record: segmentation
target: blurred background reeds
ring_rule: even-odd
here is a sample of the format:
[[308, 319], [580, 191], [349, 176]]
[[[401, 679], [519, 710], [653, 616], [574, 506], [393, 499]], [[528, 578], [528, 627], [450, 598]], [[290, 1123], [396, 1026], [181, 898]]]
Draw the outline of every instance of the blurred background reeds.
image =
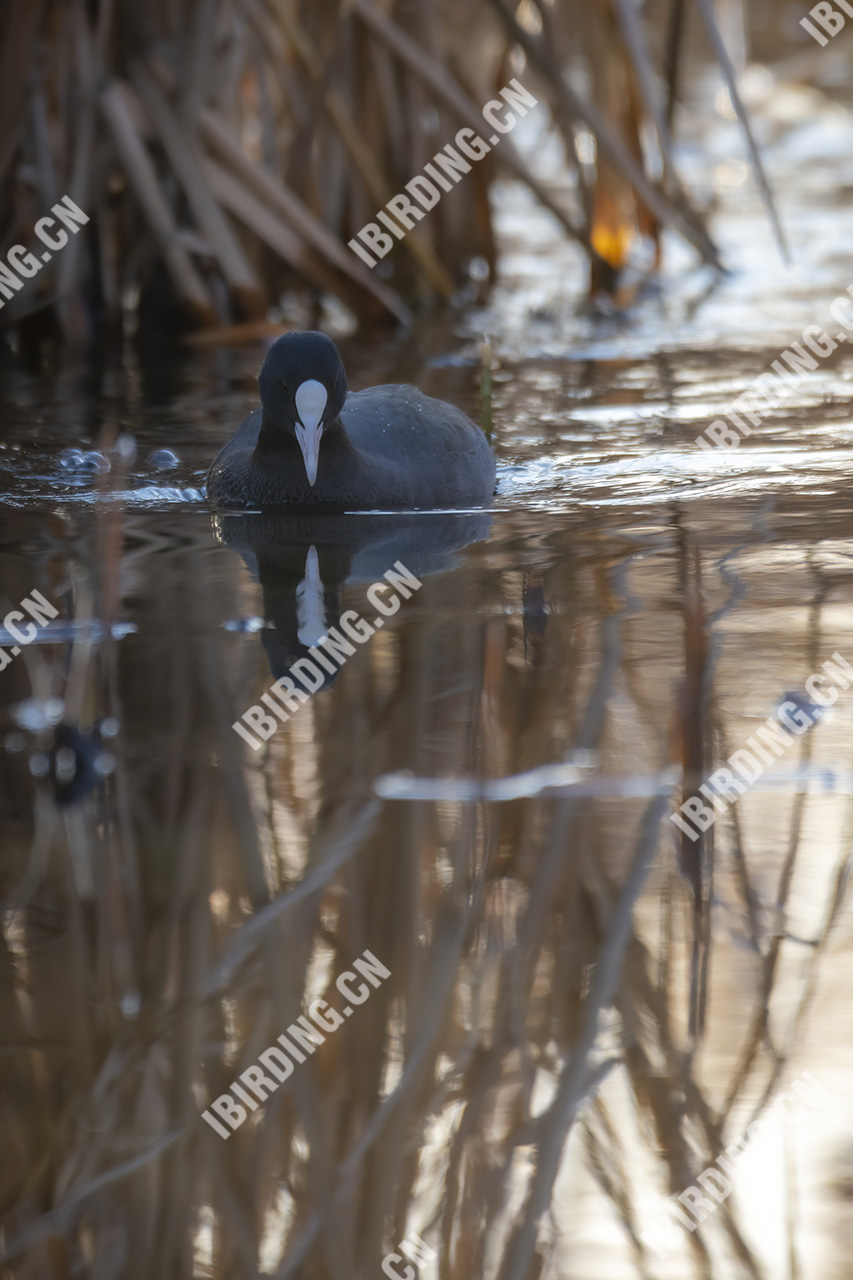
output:
[[[189, 329], [239, 327], [250, 338], [282, 318], [273, 311], [288, 292], [333, 299], [361, 322], [404, 321], [429, 305], [476, 298], [496, 271], [496, 248], [490, 193], [497, 175], [521, 180], [587, 255], [591, 294], [631, 300], [624, 270], [639, 248], [645, 274], [659, 265], [661, 231], [671, 227], [708, 265], [721, 263], [700, 199], [686, 188], [673, 150], [682, 86], [697, 60], [718, 59], [732, 106], [744, 127], [744, 146], [781, 245], [781, 230], [711, 0], [598, 0], [522, 0], [382, 4], [379, 0], [168, 0], [142, 5], [106, 0], [10, 0], [4, 7], [0, 85], [0, 248], [32, 242], [34, 223], [67, 194], [91, 219], [20, 298], [10, 297], [0, 324], [15, 324], [36, 348], [59, 337], [71, 345], [110, 344], [139, 329], [164, 342]], [[540, 101], [535, 124], [503, 137], [373, 271], [346, 244], [464, 126], [487, 133], [481, 109], [514, 77]], [[731, 2], [723, 7], [723, 29], [735, 35], [733, 58], [742, 66], [751, 32], [743, 10]], [[537, 165], [537, 145], [551, 129], [560, 143], [560, 167]]]

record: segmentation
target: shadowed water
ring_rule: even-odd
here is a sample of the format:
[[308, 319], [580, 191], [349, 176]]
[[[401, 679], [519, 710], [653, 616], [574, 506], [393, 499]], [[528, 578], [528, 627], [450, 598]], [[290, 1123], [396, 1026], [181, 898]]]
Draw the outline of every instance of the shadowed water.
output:
[[[582, 260], [516, 187], [502, 189], [503, 273], [487, 307], [425, 322], [412, 335], [340, 341], [353, 387], [407, 379], [477, 415], [478, 335], [493, 335], [499, 486], [492, 513], [285, 518], [210, 514], [200, 492], [208, 462], [253, 403], [260, 348], [188, 354], [171, 367], [41, 378], [19, 368], [5, 372], [0, 577], [4, 614], [36, 588], [59, 614], [0, 674], [3, 750], [0, 972], [0, 1256], [10, 1277], [257, 1277], [363, 1280], [408, 1273], [399, 1245], [412, 1230], [429, 1246], [419, 1274], [438, 1280], [849, 1276], [853, 1030], [848, 1001], [853, 684], [694, 844], [667, 815], [777, 711], [837, 651], [853, 665], [852, 363], [843, 344], [738, 449], [701, 451], [694, 439], [811, 322], [836, 330], [826, 308], [853, 280], [846, 207], [853, 182], [853, 115], [782, 88], [755, 107], [796, 260], [783, 269], [751, 185], [729, 186], [741, 144], [727, 123], [714, 133], [718, 237], [733, 274], [715, 281], [668, 241], [666, 277], [623, 318], [578, 313]], [[231, 725], [348, 610], [378, 620], [366, 591], [400, 560], [423, 584], [255, 751]], [[337, 979], [367, 949], [387, 974], [225, 1142], [200, 1116], [318, 998], [345, 1010]], [[662, 1258], [648, 1234], [664, 1209], [759, 1117], [769, 1120], [726, 1174], [733, 1190]], [[68, 797], [63, 746], [86, 768], [86, 794]], [[805, 1070], [818, 1085], [807, 1097], [789, 1090]], [[60, 722], [86, 736], [56, 742]], [[136, 457], [114, 443], [132, 434]]]

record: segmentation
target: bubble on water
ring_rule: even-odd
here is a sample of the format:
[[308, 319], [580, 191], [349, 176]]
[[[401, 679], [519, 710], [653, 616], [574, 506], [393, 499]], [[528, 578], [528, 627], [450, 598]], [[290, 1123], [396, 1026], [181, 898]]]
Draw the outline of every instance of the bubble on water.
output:
[[96, 757], [94, 763], [94, 767], [97, 774], [103, 777], [108, 776], [115, 771], [116, 760], [112, 752], [106, 751], [101, 751]]
[[90, 474], [102, 474], [110, 471], [111, 465], [108, 458], [104, 454], [94, 450], [90, 450], [83, 454], [80, 470]]
[[120, 726], [116, 717], [108, 716], [103, 719], [100, 724], [100, 731], [101, 737], [109, 739], [113, 738], [118, 734]]
[[106, 473], [110, 470], [110, 462], [104, 454], [96, 450], [82, 451], [75, 449], [66, 449], [61, 454], [59, 459], [60, 465], [63, 469], [72, 473], [90, 475]]
[[22, 751], [27, 743], [24, 734], [14, 730], [8, 732], [5, 736], [4, 742], [5, 750], [10, 753], [16, 753]]
[[157, 471], [165, 471], [177, 468], [180, 464], [180, 459], [174, 452], [168, 449], [156, 449], [148, 457], [149, 464]]
[[47, 753], [41, 751], [37, 751], [32, 754], [29, 763], [29, 768], [32, 775], [37, 778], [45, 777], [48, 773], [50, 768], [50, 761]]
[[10, 709], [10, 714], [15, 723], [19, 728], [32, 732], [39, 732], [60, 722], [64, 711], [64, 703], [62, 699], [55, 697], [50, 697], [44, 700], [29, 699], [13, 705]]
[[77, 772], [77, 757], [75, 751], [69, 747], [63, 747], [56, 751], [55, 762], [55, 771], [57, 780], [62, 783], [70, 782], [75, 776]]
[[47, 699], [44, 704], [45, 712], [49, 725], [55, 725], [59, 723], [64, 713], [64, 701], [58, 697], [52, 696]]

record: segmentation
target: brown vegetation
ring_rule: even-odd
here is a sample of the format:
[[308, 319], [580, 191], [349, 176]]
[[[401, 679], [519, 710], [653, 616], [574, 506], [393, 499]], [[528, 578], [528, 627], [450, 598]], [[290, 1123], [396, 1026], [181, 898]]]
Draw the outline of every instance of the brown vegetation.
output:
[[[57, 323], [66, 339], [79, 342], [139, 324], [172, 330], [254, 322], [259, 325], [287, 287], [335, 295], [362, 319], [407, 321], [424, 303], [448, 299], [468, 281], [472, 261], [494, 270], [496, 253], [488, 191], [499, 171], [526, 182], [590, 257], [592, 291], [617, 292], [631, 241], [638, 230], [656, 240], [663, 224], [676, 228], [708, 263], [718, 262], [715, 248], [677, 173], [670, 142], [684, 27], [683, 0], [656, 6], [656, 21], [642, 18], [631, 0], [591, 4], [578, 0], [469, 0], [464, 4], [381, 4], [379, 0], [170, 0], [145, 5], [115, 0], [8, 0], [0, 77], [0, 247], [32, 243], [34, 223], [65, 193], [90, 216], [89, 224], [0, 316], [39, 334]], [[482, 106], [515, 75], [538, 97], [563, 143], [565, 172], [544, 178], [509, 135], [371, 271], [346, 244], [465, 125], [483, 131]], [[734, 80], [706, 0], [695, 0], [714, 51], [721, 58], [736, 103]]]

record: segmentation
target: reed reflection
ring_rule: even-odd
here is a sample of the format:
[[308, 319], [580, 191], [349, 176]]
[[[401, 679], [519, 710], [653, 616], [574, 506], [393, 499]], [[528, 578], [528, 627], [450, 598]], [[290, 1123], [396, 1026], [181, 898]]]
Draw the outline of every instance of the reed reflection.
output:
[[[702, 517], [661, 508], [656, 523], [496, 512], [437, 547], [425, 545], [426, 516], [411, 529], [367, 523], [357, 547], [333, 524], [281, 531], [241, 516], [212, 546], [202, 520], [138, 515], [77, 528], [67, 543], [41, 542], [42, 573], [74, 584], [65, 609], [137, 625], [125, 638], [38, 647], [10, 695], [62, 696], [82, 728], [115, 717], [115, 771], [59, 814], [48, 788], [24, 767], [51, 730], [37, 730], [9, 758], [10, 839], [4, 871], [2, 1125], [9, 1160], [2, 1185], [4, 1263], [13, 1277], [75, 1269], [97, 1275], [379, 1277], [383, 1259], [413, 1230], [436, 1255], [423, 1274], [525, 1280], [531, 1275], [653, 1275], [657, 1260], [643, 1239], [664, 1194], [679, 1195], [771, 1101], [792, 1071], [806, 1065], [843, 1110], [836, 1056], [810, 1062], [802, 1032], [820, 982], [836, 981], [839, 962], [830, 944], [843, 910], [850, 801], [840, 782], [823, 798], [757, 788], [737, 801], [686, 860], [665, 813], [712, 763], [726, 756], [825, 653], [842, 647], [850, 582], [846, 515], [811, 536], [781, 508], [744, 516], [719, 504]], [[398, 557], [425, 585], [318, 697], [255, 753], [232, 732], [232, 722], [278, 667], [305, 648], [306, 587], [321, 587], [324, 626]], [[391, 976], [309, 1053], [225, 1143], [200, 1114], [320, 999], [341, 1013], [338, 978], [367, 950]], [[768, 1273], [749, 1186], [740, 1186], [669, 1264], [687, 1274]], [[805, 603], [797, 625], [756, 658], [756, 643], [794, 561]], [[847, 713], [842, 706], [800, 740], [802, 773], [843, 749]], [[379, 794], [379, 779], [405, 774], [413, 783], [472, 780], [467, 792]], [[256, 616], [275, 621], [262, 655], [255, 634], [226, 631], [223, 621]], [[9, 581], [22, 595], [30, 565], [14, 556]], [[839, 1168], [842, 1152], [813, 1118]]]

